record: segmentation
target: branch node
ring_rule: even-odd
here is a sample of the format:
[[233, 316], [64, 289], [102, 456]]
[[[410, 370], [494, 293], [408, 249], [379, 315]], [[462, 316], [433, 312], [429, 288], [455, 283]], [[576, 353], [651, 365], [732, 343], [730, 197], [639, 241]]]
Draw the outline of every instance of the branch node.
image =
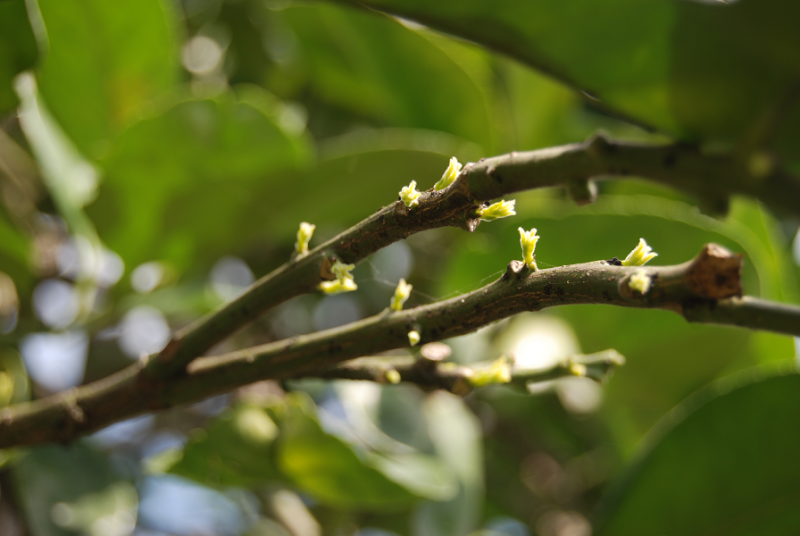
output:
[[614, 151], [614, 146], [606, 133], [602, 132], [597, 132], [589, 137], [585, 142], [586, 151], [592, 158], [600, 158]]
[[[319, 276], [324, 280], [332, 280], [336, 278], [336, 275], [332, 271], [332, 267], [336, 259], [325, 256], [322, 263], [320, 267]], [[402, 202], [399, 203], [402, 204]]]
[[735, 254], [718, 244], [707, 244], [700, 253], [692, 262], [686, 273], [685, 280], [689, 289], [700, 297], [715, 300], [733, 297], [741, 297], [742, 293], [741, 272], [743, 260], [743, 254]]
[[503, 276], [502, 275], [502, 280], [507, 281], [513, 276], [516, 278], [522, 271], [526, 266], [524, 262], [517, 260], [512, 260], [507, 266], [506, 270]]
[[171, 338], [167, 344], [158, 354], [157, 359], [161, 362], [168, 362], [172, 360], [174, 356], [178, 353], [182, 345], [183, 341], [183, 337], [177, 334]]
[[400, 216], [407, 216], [408, 214], [408, 209], [405, 204], [402, 200], [398, 199], [398, 200], [395, 204], [394, 209], [395, 213]]

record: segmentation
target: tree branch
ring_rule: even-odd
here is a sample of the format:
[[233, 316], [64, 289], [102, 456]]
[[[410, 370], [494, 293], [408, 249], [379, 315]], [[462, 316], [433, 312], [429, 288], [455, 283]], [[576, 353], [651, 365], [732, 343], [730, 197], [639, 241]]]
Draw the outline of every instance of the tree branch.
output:
[[[371, 381], [383, 384], [405, 382], [427, 387], [446, 390], [462, 396], [476, 388], [490, 383], [506, 383], [525, 388], [531, 383], [543, 382], [570, 376], [587, 377], [599, 382], [605, 381], [614, 367], [624, 365], [624, 357], [614, 350], [606, 350], [595, 354], [578, 355], [563, 360], [543, 369], [518, 369], [513, 362], [503, 357], [492, 363], [479, 363], [463, 367], [454, 363], [443, 363], [413, 356], [389, 357], [364, 357], [346, 361], [333, 367], [301, 374], [297, 378], [341, 379]], [[502, 370], [507, 368], [508, 376], [498, 375], [491, 381], [486, 381], [487, 375], [491, 375], [493, 367]]]
[[[118, 421], [146, 412], [197, 401], [259, 380], [290, 378], [312, 375], [346, 360], [409, 346], [408, 331], [419, 331], [423, 343], [464, 335], [488, 324], [524, 311], [538, 311], [548, 307], [572, 304], [606, 304], [628, 307], [666, 309], [682, 315], [688, 320], [766, 330], [800, 337], [800, 307], [781, 305], [741, 296], [741, 257], [713, 244], [706, 246], [694, 260], [676, 266], [620, 267], [615, 259], [553, 268], [533, 272], [521, 261], [512, 261], [503, 276], [487, 286], [449, 300], [396, 312], [387, 310], [374, 316], [345, 326], [212, 357], [197, 358], [187, 368], [186, 375], [166, 380], [146, 373], [143, 361], [103, 380], [61, 394], [0, 410], [0, 447], [58, 441], [65, 442]], [[645, 276], [651, 285], [644, 295], [630, 286], [633, 276], [640, 280]]]
[[291, 260], [258, 281], [242, 295], [176, 333], [164, 349], [149, 360], [146, 372], [159, 379], [183, 373], [190, 362], [270, 309], [298, 295], [314, 292], [321, 280], [334, 279], [329, 270], [334, 258], [346, 263], [357, 263], [378, 250], [415, 233], [444, 226], [456, 226], [472, 232], [480, 222], [475, 212], [476, 204], [519, 191], [563, 185], [580, 204], [594, 199], [593, 179], [615, 176], [634, 176], [648, 179], [697, 195], [701, 203], [715, 210], [725, 209], [730, 194], [743, 194], [755, 197], [776, 209], [793, 214], [800, 214], [800, 180], [776, 170], [764, 177], [755, 177], [733, 157], [703, 155], [695, 148], [683, 145], [654, 146], [611, 141], [601, 136], [596, 136], [583, 143], [489, 158], [466, 166], [451, 186], [439, 192], [427, 191], [419, 198], [419, 205], [408, 211], [403, 203], [398, 201], [316, 248], [302, 258]]

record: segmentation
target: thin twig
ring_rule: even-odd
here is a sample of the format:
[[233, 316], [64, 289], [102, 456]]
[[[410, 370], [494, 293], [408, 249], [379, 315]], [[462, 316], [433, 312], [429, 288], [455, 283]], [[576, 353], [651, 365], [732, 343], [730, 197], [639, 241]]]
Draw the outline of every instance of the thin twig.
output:
[[[450, 362], [439, 362], [407, 355], [396, 357], [375, 356], [353, 359], [326, 369], [314, 370], [298, 375], [299, 378], [342, 379], [371, 381], [383, 384], [405, 382], [427, 387], [447, 390], [463, 396], [475, 388], [489, 383], [502, 384], [512, 384], [525, 388], [528, 384], [543, 382], [570, 376], [588, 377], [602, 383], [606, 380], [613, 368], [624, 364], [624, 357], [614, 350], [606, 350], [601, 352], [585, 355], [576, 355], [540, 369], [527, 369], [517, 367], [514, 362], [503, 357], [494, 362], [460, 365]], [[486, 382], [485, 377], [492, 369], [507, 370], [508, 374], [495, 374], [492, 381]]]

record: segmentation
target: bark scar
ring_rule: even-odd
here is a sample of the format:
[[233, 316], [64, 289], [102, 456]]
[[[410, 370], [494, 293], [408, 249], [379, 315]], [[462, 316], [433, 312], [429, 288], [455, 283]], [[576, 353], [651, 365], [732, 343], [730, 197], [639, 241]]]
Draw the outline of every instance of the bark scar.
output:
[[743, 260], [743, 254], [736, 254], [717, 244], [707, 244], [695, 259], [687, 270], [685, 278], [688, 288], [697, 295], [703, 298], [715, 300], [742, 296], [741, 272]]

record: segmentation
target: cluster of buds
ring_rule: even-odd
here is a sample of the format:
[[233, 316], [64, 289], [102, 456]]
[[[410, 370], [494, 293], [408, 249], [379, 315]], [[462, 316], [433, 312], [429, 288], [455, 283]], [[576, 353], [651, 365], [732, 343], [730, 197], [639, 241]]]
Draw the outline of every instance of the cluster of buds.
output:
[[358, 289], [351, 272], [356, 266], [352, 264], [344, 264], [337, 260], [331, 268], [331, 272], [336, 276], [336, 280], [320, 282], [319, 288], [326, 294], [335, 294], [353, 291]]
[[399, 196], [405, 205], [408, 210], [415, 206], [418, 205], [421, 194], [416, 188], [416, 181], [412, 180], [409, 185], [402, 188], [399, 193]]

